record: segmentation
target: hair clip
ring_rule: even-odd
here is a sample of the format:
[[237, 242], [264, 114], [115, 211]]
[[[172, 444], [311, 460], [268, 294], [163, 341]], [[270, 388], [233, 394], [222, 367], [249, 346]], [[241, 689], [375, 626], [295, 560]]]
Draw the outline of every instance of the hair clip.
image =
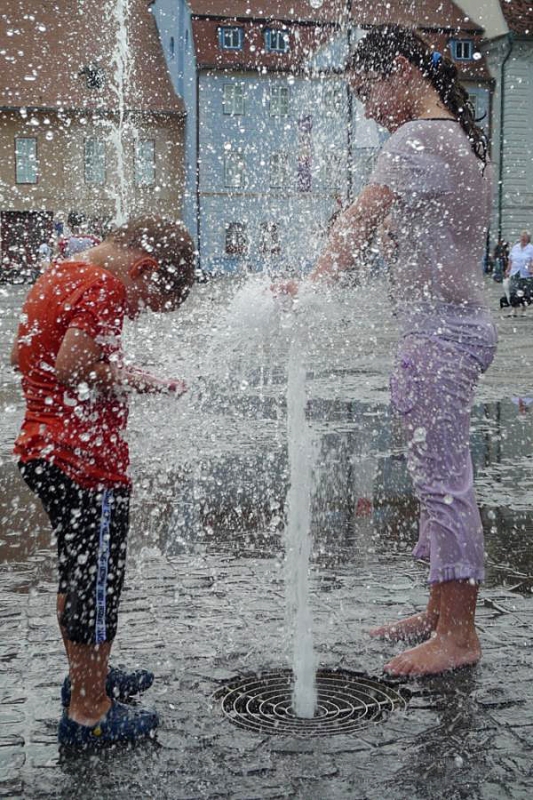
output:
[[436, 51], [432, 54], [432, 64], [435, 68], [436, 67], [442, 59], [442, 55], [440, 52]]

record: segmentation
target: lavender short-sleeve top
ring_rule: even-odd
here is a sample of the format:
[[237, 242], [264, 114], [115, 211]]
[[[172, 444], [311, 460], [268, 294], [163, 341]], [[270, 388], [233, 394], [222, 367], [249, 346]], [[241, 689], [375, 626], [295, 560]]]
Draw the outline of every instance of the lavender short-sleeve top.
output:
[[393, 133], [380, 153], [369, 183], [388, 186], [398, 198], [391, 211], [392, 227], [398, 246], [398, 256], [394, 270], [398, 302], [428, 302], [485, 305], [481, 265], [484, 253], [492, 196], [491, 166], [482, 162], [473, 152], [467, 137], [459, 124], [451, 119], [427, 119], [407, 122]]

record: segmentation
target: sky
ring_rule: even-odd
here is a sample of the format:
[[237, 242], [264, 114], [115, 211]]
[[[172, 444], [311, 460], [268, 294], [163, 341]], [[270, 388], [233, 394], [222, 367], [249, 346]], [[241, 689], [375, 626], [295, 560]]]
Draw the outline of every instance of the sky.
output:
[[485, 28], [486, 35], [489, 39], [507, 32], [507, 28], [500, 7], [499, 0], [454, 0], [457, 5], [465, 11], [473, 20], [477, 22]]

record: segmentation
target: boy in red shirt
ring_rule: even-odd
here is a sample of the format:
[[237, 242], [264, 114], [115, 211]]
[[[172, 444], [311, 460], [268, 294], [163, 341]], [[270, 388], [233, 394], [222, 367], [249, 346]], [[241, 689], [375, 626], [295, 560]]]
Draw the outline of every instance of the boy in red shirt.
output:
[[133, 740], [151, 733], [158, 723], [155, 713], [117, 702], [149, 687], [154, 675], [143, 670], [130, 674], [108, 668], [109, 654], [116, 631], [119, 602], [124, 576], [130, 488], [128, 446], [122, 437], [127, 421], [127, 392], [184, 392], [186, 388], [182, 382], [161, 381], [137, 369], [125, 367], [121, 358], [120, 339], [124, 317], [134, 318], [146, 307], [159, 312], [177, 309], [185, 299], [194, 280], [194, 246], [185, 226], [151, 217], [128, 223], [111, 233], [103, 243], [86, 252], [81, 261], [54, 263], [32, 288], [25, 301], [11, 361], [20, 371], [27, 410], [14, 449], [23, 478], [42, 501], [57, 538], [59, 561], [58, 617], [69, 664], [69, 677], [63, 685], [62, 696], [65, 710], [59, 726], [59, 744], [79, 746]]

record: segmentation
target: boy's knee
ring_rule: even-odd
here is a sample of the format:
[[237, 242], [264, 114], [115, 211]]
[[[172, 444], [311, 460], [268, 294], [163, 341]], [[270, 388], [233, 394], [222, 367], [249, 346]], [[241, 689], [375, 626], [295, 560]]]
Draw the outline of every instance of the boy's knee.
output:
[[81, 594], [74, 591], [67, 596], [62, 613], [60, 615], [60, 624], [63, 629], [68, 640], [74, 644], [92, 645], [113, 641], [116, 635], [118, 616], [118, 598], [111, 594], [97, 596], [95, 601], [85, 593]]

